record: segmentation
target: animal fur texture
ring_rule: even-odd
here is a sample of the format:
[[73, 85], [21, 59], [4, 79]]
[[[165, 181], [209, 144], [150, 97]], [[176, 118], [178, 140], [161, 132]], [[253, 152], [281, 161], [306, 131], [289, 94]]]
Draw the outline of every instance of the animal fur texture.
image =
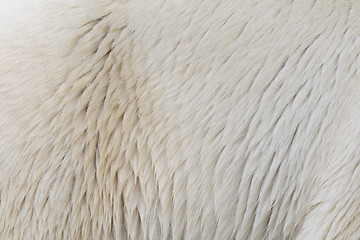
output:
[[295, 239], [360, 239], [360, 0], [166, 0], [72, 0], [0, 0], [0, 239], [253, 239]]

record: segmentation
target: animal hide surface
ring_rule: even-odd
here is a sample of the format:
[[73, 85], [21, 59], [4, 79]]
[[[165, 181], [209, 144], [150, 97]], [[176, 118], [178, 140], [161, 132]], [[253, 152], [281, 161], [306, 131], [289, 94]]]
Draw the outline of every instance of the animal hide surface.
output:
[[228, 239], [275, 240], [360, 239], [360, 0], [166, 0], [72, 0], [0, 0], [0, 239]]

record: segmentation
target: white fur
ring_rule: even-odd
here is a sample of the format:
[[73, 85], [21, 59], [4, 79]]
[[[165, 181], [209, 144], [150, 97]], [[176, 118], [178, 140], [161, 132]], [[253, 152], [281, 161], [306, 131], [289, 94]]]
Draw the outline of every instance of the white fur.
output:
[[356, 0], [227, 0], [151, 0], [69, 0], [0, 0], [0, 239], [293, 239], [360, 239], [360, 2]]

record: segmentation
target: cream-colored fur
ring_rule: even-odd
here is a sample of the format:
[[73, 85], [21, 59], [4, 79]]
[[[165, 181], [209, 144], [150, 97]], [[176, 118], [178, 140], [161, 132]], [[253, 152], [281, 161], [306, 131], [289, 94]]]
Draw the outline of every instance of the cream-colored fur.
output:
[[143, 0], [51, 0], [0, 0], [0, 239], [275, 239], [360, 239], [360, 2], [356, 0], [190, 0], [147, 1]]

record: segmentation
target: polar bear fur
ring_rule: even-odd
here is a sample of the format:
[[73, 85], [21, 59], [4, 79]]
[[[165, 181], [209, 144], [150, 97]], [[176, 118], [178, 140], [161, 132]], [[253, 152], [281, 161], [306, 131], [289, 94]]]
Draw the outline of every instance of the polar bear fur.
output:
[[360, 2], [356, 0], [231, 0], [152, 1], [136, 0], [79, 0], [69, 1], [51, 0], [0, 0], [0, 239], [310, 239], [360, 239]]

